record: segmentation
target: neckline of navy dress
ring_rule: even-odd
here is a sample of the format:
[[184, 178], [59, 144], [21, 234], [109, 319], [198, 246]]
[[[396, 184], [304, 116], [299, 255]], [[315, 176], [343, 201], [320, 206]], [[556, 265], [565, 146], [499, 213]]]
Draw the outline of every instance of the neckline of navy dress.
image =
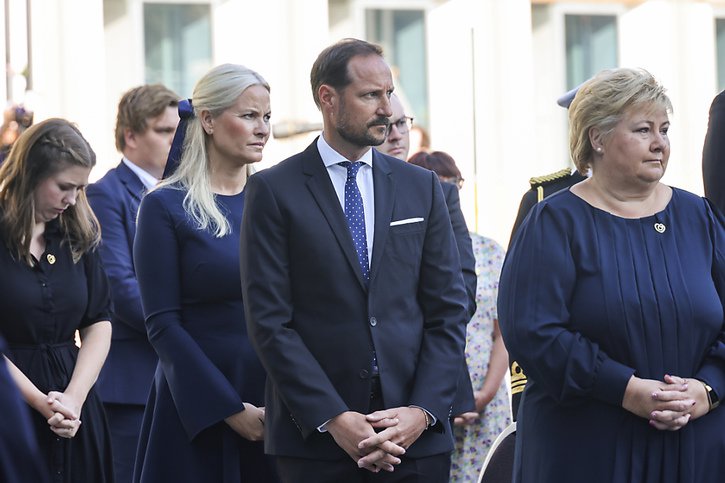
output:
[[214, 193], [214, 197], [216, 198], [227, 199], [231, 199], [239, 197], [242, 197], [244, 193], [244, 189], [238, 193], [229, 195], [226, 194]]
[[678, 189], [674, 187], [670, 187], [671, 191], [671, 197], [663, 209], [650, 215], [644, 216], [645, 217], [631, 218], [623, 217], [597, 207], [589, 203], [589, 202], [572, 192], [571, 193], [571, 188], [564, 190], [571, 196], [583, 203], [593, 211], [600, 213], [614, 219], [626, 222], [632, 222], [647, 221], [655, 219], [658, 220], [664, 216], [670, 211], [673, 204], [673, 201], [678, 194]]

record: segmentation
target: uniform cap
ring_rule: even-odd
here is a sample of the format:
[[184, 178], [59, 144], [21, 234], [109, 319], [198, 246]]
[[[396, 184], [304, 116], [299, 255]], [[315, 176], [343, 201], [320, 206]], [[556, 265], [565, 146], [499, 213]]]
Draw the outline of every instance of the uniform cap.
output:
[[564, 94], [557, 99], [557, 104], [560, 106], [568, 109], [580, 87], [581, 87], [581, 84], [575, 87]]

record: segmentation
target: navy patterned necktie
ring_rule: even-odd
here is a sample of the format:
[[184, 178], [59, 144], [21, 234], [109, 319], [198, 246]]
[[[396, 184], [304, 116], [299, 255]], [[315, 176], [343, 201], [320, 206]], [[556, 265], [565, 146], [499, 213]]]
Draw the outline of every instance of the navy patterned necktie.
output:
[[346, 161], [337, 163], [347, 169], [347, 177], [345, 185], [345, 214], [352, 237], [362, 272], [363, 278], [366, 284], [369, 282], [369, 266], [364, 209], [363, 200], [356, 181], [357, 173], [364, 162], [352, 162]]

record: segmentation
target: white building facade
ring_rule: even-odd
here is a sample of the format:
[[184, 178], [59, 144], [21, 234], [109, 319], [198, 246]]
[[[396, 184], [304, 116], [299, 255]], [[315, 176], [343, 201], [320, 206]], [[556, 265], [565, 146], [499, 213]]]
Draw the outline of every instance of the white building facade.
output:
[[97, 178], [121, 159], [112, 142], [116, 105], [123, 91], [145, 82], [163, 82], [183, 96], [190, 96], [195, 80], [214, 65], [224, 62], [242, 63], [260, 72], [271, 83], [273, 120], [277, 137], [269, 141], [262, 166], [268, 166], [305, 147], [315, 136], [321, 117], [312, 101], [308, 72], [318, 52], [342, 37], [359, 37], [382, 44], [395, 74], [396, 86], [415, 121], [430, 132], [433, 148], [451, 153], [467, 179], [460, 195], [469, 227], [506, 245], [519, 201], [531, 177], [568, 167], [566, 111], [555, 104], [557, 97], [603, 68], [623, 66], [648, 68], [667, 88], [674, 105], [671, 130], [672, 152], [666, 182], [701, 194], [701, 153], [711, 99], [725, 86], [725, 0], [570, 1], [542, 0], [267, 0], [263, 2], [241, 0], [5, 0], [2, 14], [2, 50], [8, 67], [0, 85], [8, 99], [26, 103], [36, 111], [36, 121], [60, 115], [77, 123], [98, 154], [99, 163], [91, 178]]

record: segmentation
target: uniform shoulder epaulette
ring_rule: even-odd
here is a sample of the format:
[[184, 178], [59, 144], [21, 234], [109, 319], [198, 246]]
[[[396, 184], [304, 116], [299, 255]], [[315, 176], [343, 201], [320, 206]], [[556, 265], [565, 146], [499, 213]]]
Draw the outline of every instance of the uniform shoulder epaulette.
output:
[[550, 174], [530, 178], [529, 182], [532, 189], [570, 176], [572, 171], [571, 168], [565, 168]]

